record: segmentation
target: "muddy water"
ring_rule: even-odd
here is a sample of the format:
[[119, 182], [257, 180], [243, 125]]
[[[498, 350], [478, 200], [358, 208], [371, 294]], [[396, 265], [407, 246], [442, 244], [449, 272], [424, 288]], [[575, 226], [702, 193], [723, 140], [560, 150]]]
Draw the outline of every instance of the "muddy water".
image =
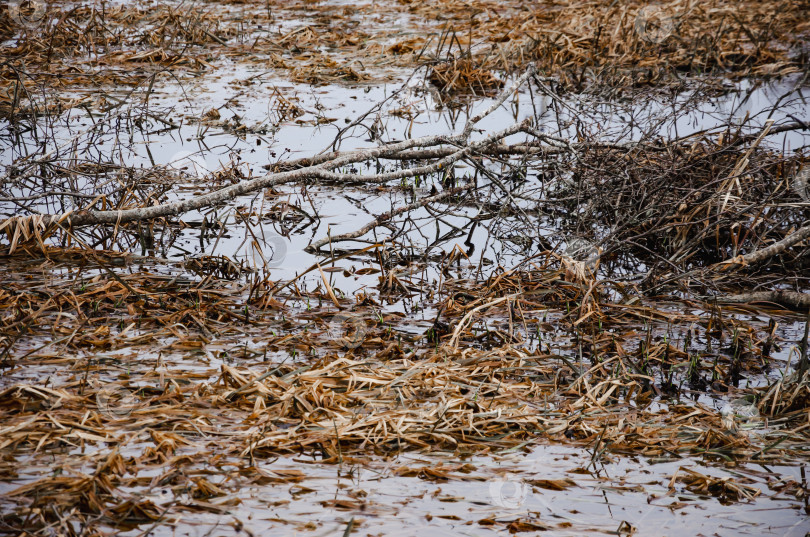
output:
[[[208, 479], [223, 490], [236, 491], [203, 502], [170, 487], [122, 490], [124, 494], [162, 506], [183, 505], [186, 512], [148, 530], [154, 536], [303, 535], [343, 535], [350, 524], [358, 535], [507, 535], [512, 522], [531, 524], [524, 532], [548, 535], [606, 534], [668, 536], [686, 533], [690, 535], [764, 535], [799, 537], [808, 532], [807, 504], [779, 491], [785, 482], [806, 483], [806, 468], [791, 466], [707, 466], [689, 459], [654, 460], [616, 457], [593, 464], [590, 453], [557, 445], [534, 445], [528, 454], [522, 452], [463, 458], [442, 454], [398, 456], [389, 460], [366, 461], [361, 464], [326, 465], [304, 458], [283, 458], [256, 463], [259, 469], [297, 476], [290, 483], [256, 486], [245, 477], [227, 472], [239, 466], [241, 461], [223, 461], [196, 469], [210, 472]], [[763, 493], [752, 503], [724, 504], [715, 498], [691, 493], [680, 485], [670, 488], [671, 476], [683, 469], [692, 469], [714, 477], [731, 479], [757, 488]], [[45, 473], [49, 466], [30, 465], [15, 483], [3, 483], [0, 494]], [[464, 462], [464, 472], [450, 472], [447, 479], [419, 476], [419, 470], [451, 467]], [[163, 469], [140, 472], [139, 478], [159, 478]], [[144, 533], [142, 528], [118, 533], [134, 537]], [[549, 488], [548, 482], [563, 483], [564, 490]], [[134, 450], [147, 447], [149, 443], [129, 445]]]
[[[257, 462], [259, 468], [302, 472], [299, 482], [259, 486], [241, 484], [227, 473], [228, 461], [212, 468], [211, 481], [230, 492], [169, 523], [122, 533], [129, 536], [154, 535], [342, 535], [350, 523], [357, 533], [367, 535], [505, 535], [514, 521], [534, 524], [527, 529], [551, 535], [637, 533], [641, 535], [805, 535], [809, 530], [807, 505], [770, 487], [788, 479], [807, 483], [803, 467], [705, 466], [695, 457], [656, 461], [615, 456], [593, 463], [590, 451], [554, 445], [531, 445], [516, 452], [469, 458], [446, 454], [402, 455], [391, 459], [371, 458], [361, 464], [328, 465], [291, 458]], [[340, 143], [343, 150], [392, 140], [458, 130], [470, 114], [489, 106], [485, 98], [458, 109], [440, 108], [435, 95], [418, 79], [408, 83], [396, 79], [385, 85], [307, 87], [238, 64], [218, 71], [217, 76], [161, 84], [150, 98], [152, 106], [167, 110], [182, 127], [166, 131], [159, 126], [132, 133], [119, 155], [124, 163], [137, 166], [166, 165], [185, 177], [187, 193], [205, 189], [203, 183], [229, 163], [238, 163], [246, 175], [261, 175], [266, 164], [328, 150], [340, 130], [364, 112], [391, 97], [383, 109], [372, 114], [375, 133], [357, 127]], [[304, 250], [311, 241], [355, 229], [408, 197], [407, 192], [376, 191], [368, 188], [311, 187], [305, 196], [298, 187], [287, 186], [271, 197], [260, 195], [239, 199], [213, 213], [189, 213], [181, 218], [187, 225], [168, 249], [154, 253], [172, 262], [199, 255], [220, 255], [255, 266], [267, 265], [274, 279], [290, 279], [320, 259]], [[537, 113], [548, 121], [544, 128], [565, 137], [573, 131], [557, 129], [559, 117], [564, 123], [584, 110], [604, 119], [590, 128], [605, 140], [620, 142], [639, 138], [633, 125], [666, 115], [693, 96], [629, 103], [570, 96], [569, 109], [551, 110], [549, 101], [522, 93], [480, 124], [484, 130], [494, 130]], [[724, 95], [707, 98], [674, 123], [661, 119], [661, 136], [684, 136], [726, 123], [729, 117], [753, 117], [759, 125], [769, 118], [761, 112], [780, 102], [773, 120], [802, 114], [806, 107], [801, 88], [795, 88], [796, 78], [756, 88], [745, 82]], [[727, 505], [668, 485], [680, 467], [695, 468], [706, 474], [740, 480], [762, 490], [755, 502]], [[513, 238], [480, 227], [470, 235], [481, 266], [511, 266], [532, 253], [515, 247]], [[408, 233], [409, 250], [420, 257], [429, 243], [447, 252], [462, 239], [434, 240], [463, 225], [480, 209], [460, 206], [430, 233]], [[235, 208], [248, 206], [261, 215], [281, 202], [296, 205], [316, 217], [316, 224], [299, 230], [298, 224], [256, 217], [248, 230]], [[375, 293], [376, 277], [351, 274], [351, 267], [364, 261], [350, 258], [338, 264], [348, 272], [330, 272], [331, 286], [348, 297], [364, 289]], [[472, 465], [441, 480], [401, 476], [402, 469], [458, 464]], [[9, 491], [50, 471], [45, 458], [35, 456], [12, 483], [3, 483], [0, 491]], [[44, 367], [13, 372], [2, 379], [3, 386], [60, 374], [58, 367]], [[88, 123], [81, 110], [71, 110], [57, 127], [58, 139], [66, 140]], [[305, 113], [279, 123], [273, 91], [296, 103]], [[147, 492], [131, 490], [132, 495], [147, 497], [158, 505], [190, 499], [156, 486]], [[556, 231], [553, 221], [538, 218], [533, 231], [562, 246], [570, 239]], [[220, 363], [210, 354], [196, 363], [185, 360], [174, 365], [216, 375]], [[789, 151], [808, 142], [807, 134], [790, 133], [770, 141]], [[198, 224], [206, 217], [223, 223], [223, 234], [202, 238]], [[412, 275], [429, 284], [439, 276], [436, 266], [430, 263]], [[569, 479], [566, 490], [549, 490], [536, 482]], [[119, 149], [111, 132], [96, 145], [99, 151]], [[409, 317], [413, 323], [427, 322], [435, 312], [423, 310]], [[316, 273], [299, 281], [301, 289], [321, 284]], [[19, 154], [7, 145], [0, 157], [5, 164]], [[385, 237], [369, 237], [340, 247], [357, 247]], [[394, 109], [409, 109], [413, 120], [391, 115]], [[213, 122], [200, 119], [215, 108], [221, 118]], [[392, 311], [408, 311], [402, 301], [385, 305]], [[13, 204], [0, 205], [5, 216], [16, 214]], [[85, 452], [76, 452], [75, 469], [84, 471], [80, 459]], [[167, 262], [156, 269], [170, 273], [177, 267]], [[799, 325], [792, 325], [788, 337], [798, 338]], [[245, 125], [247, 129], [235, 136], [233, 125]], [[226, 348], [240, 340], [214, 342]], [[431, 216], [424, 211], [413, 214], [416, 220]], [[261, 254], [253, 246], [255, 236], [260, 238]], [[250, 85], [237, 87], [233, 82], [250, 80]], [[428, 192], [429, 183], [413, 187]], [[704, 401], [720, 408], [724, 401]]]
[[[591, 460], [587, 454], [557, 446], [538, 446], [528, 455], [508, 455], [467, 460], [475, 469], [459, 478], [439, 482], [395, 475], [398, 468], [415, 468], [457, 461], [439, 455], [428, 457], [403, 456], [385, 463], [340, 468], [280, 459], [267, 468], [304, 471], [308, 478], [301, 483], [274, 487], [243, 488], [238, 495], [220, 498], [218, 503], [231, 504], [237, 496], [240, 505], [224, 507], [228, 514], [189, 515], [188, 522], [194, 524], [172, 532], [164, 529], [154, 535], [230, 535], [236, 526], [257, 535], [342, 535], [351, 519], [356, 532], [362, 535], [488, 535], [509, 534], [503, 527], [514, 520], [532, 521], [544, 535], [603, 534], [625, 534], [631, 525], [640, 535], [758, 535], [803, 536], [809, 528], [800, 503], [765, 497], [758, 499], [755, 505], [722, 505], [715, 500], [668, 488], [669, 476], [681, 467], [692, 467], [714, 476], [738, 478], [761, 488], [766, 495], [775, 494], [766, 488], [776, 475], [801, 480], [801, 469], [792, 467], [709, 469], [688, 461], [658, 462], [621, 460], [585, 470]], [[530, 481], [569, 479], [574, 484], [562, 492], [531, 485]], [[157, 491], [155, 501], [171, 499], [173, 494]]]

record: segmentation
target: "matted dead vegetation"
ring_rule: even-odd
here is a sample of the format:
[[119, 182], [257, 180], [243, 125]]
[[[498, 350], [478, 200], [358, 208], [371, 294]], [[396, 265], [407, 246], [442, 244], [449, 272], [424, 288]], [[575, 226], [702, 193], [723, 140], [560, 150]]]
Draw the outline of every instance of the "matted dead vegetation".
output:
[[[775, 344], [762, 330], [730, 319], [674, 314], [674, 309], [610, 304], [595, 280], [570, 281], [563, 266], [549, 258], [550, 266], [501, 275], [479, 288], [482, 297], [459, 304], [459, 292], [450, 290], [443, 316], [457, 328], [437, 346], [401, 340], [390, 328], [395, 319], [366, 316], [360, 343], [352, 346], [328, 333], [328, 314], [314, 315], [308, 329], [275, 321], [260, 312], [252, 312], [248, 333], [287, 327], [289, 334], [266, 338], [263, 347], [239, 354], [241, 320], [220, 316], [239, 305], [237, 290], [191, 289], [182, 294], [160, 286], [162, 315], [156, 303], [141, 314], [132, 312], [145, 304], [132, 293], [149, 293], [148, 278], [92, 278], [82, 293], [56, 292], [58, 301], [16, 306], [21, 310], [38, 308], [34, 316], [4, 320], [8, 334], [75, 314], [75, 321], [53, 333], [67, 336], [15, 359], [14, 367], [62, 366], [66, 370], [47, 385], [17, 384], [0, 391], [1, 448], [6, 454], [47, 453], [83, 446], [83, 474], [44, 477], [10, 492], [8, 499], [19, 503], [19, 509], [2, 517], [4, 531], [25, 527], [30, 532], [111, 526], [122, 528], [155, 522], [172, 513], [205, 508], [208, 499], [227, 494], [228, 485], [213, 485], [195, 464], [211, 457], [240, 462], [238, 472], [248, 483], [297, 482], [302, 477], [257, 470], [254, 461], [285, 452], [338, 464], [409, 450], [451, 450], [459, 454], [490, 453], [540, 440], [571, 443], [592, 449], [595, 461], [614, 453], [666, 457], [699, 454], [710, 460], [768, 463], [806, 457], [808, 379], [785, 381], [767, 391], [737, 388], [740, 377], [755, 374], [770, 361], [764, 347]], [[748, 394], [762, 417], [724, 415], [680, 395], [664, 406], [653, 404], [660, 396], [677, 397], [684, 382], [700, 390], [731, 391], [737, 399]], [[162, 358], [147, 358], [138, 350], [159, 347], [165, 356], [204, 353], [209, 340], [203, 333], [222, 341], [232, 340], [228, 361], [215, 370], [158, 367]], [[686, 471], [675, 476], [691, 490], [720, 497], [725, 502], [752, 500], [759, 492], [748, 487]], [[560, 347], [542, 343], [533, 351], [521, 350], [519, 324], [534, 323], [538, 333], [570, 325], [572, 338]], [[660, 339], [662, 328], [687, 322], [701, 328], [694, 333], [718, 349], [693, 355], [693, 343]], [[89, 347], [108, 350], [122, 347], [133, 351], [114, 360], [80, 359], [59, 350]], [[171, 487], [178, 499], [159, 506], [123, 491]], [[491, 317], [501, 305], [517, 315], [479, 333], [468, 313]], [[261, 362], [284, 348], [297, 357], [293, 361]], [[173, 313], [174, 304], [183, 304], [196, 295], [198, 304]], [[649, 332], [631, 336], [641, 319], [650, 326]], [[134, 477], [149, 469], [161, 469], [153, 479]], [[14, 456], [2, 470], [8, 478], [14, 474]], [[455, 469], [445, 468], [431, 478], [446, 479]], [[108, 329], [111, 316], [124, 328]], [[68, 333], [78, 320], [86, 328]], [[200, 335], [182, 334], [196, 325]], [[139, 325], [138, 336], [124, 335]], [[94, 304], [92, 314], [81, 305]], [[543, 310], [548, 320], [536, 320]]]
[[[38, 114], [59, 109], [56, 101], [42, 102], [41, 90], [61, 91], [90, 87], [137, 86], [168, 70], [189, 73], [217, 70], [223, 59], [234, 58], [286, 72], [293, 81], [319, 84], [340, 81], [360, 82], [386, 76], [390, 69], [432, 65], [432, 80], [444, 93], [485, 93], [500, 86], [505, 75], [523, 69], [530, 62], [571, 90], [594, 89], [606, 84], [616, 88], [666, 84], [686, 74], [720, 73], [733, 77], [775, 77], [797, 72], [807, 66], [806, 40], [809, 30], [803, 2], [668, 2], [651, 5], [641, 2], [607, 4], [588, 2], [506, 2], [499, 0], [411, 2], [395, 1], [334, 8], [326, 2], [270, 1], [262, 9], [240, 2], [225, 4], [196, 3], [187, 8], [170, 4], [80, 5], [58, 2], [48, 3], [45, 10], [2, 7], [0, 27], [5, 36], [19, 36], [3, 49], [4, 60], [0, 73], [3, 116], [26, 114], [37, 102]], [[301, 18], [305, 24], [285, 29], [283, 20]]]
[[[662, 137], [659, 118], [627, 119], [624, 131], [605, 134], [604, 116], [574, 108], [567, 95], [641, 98], [693, 88], [694, 97], [672, 103], [673, 122], [697, 105], [692, 101], [726, 92], [720, 79], [773, 79], [806, 70], [808, 25], [803, 2], [618, 3], [483, 1], [393, 1], [335, 7], [326, 2], [277, 0], [262, 4], [49, 4], [46, 13], [0, 11], [0, 32], [6, 39], [0, 71], [0, 115], [18, 141], [2, 177], [2, 203], [14, 208], [0, 224], [0, 368], [1, 534], [86, 535], [174, 526], [188, 513], [226, 513], [246, 486], [294, 485], [306, 491], [304, 473], [261, 468], [278, 456], [351, 468], [406, 453], [453, 453], [455, 463], [428, 467], [395, 466], [391, 474], [441, 482], [468, 474], [472, 455], [492, 456], [551, 443], [587, 450], [592, 467], [618, 457], [700, 460], [707, 465], [805, 464], [810, 431], [809, 200], [806, 146], [786, 151], [771, 142], [776, 135], [810, 130], [800, 117], [755, 123], [751, 117], [684, 136]], [[235, 151], [214, 173], [175, 168], [126, 164], [120, 132], [173, 133], [185, 121], [241, 140], [262, 130], [212, 108], [192, 119], [149, 103], [163, 83], [217, 73], [228, 61], [263, 69], [301, 84], [370, 83], [407, 67], [451, 119], [452, 129], [419, 137], [388, 137], [380, 117], [418, 119], [415, 101], [346, 119], [324, 151], [290, 159], [286, 149], [257, 176]], [[339, 234], [321, 226], [317, 189], [340, 191], [357, 187], [391, 198], [390, 208]], [[759, 488], [682, 467], [670, 477], [669, 488], [726, 503], [757, 501]], [[338, 123], [325, 109], [305, 120], [307, 104], [274, 85], [267, 106], [273, 122]], [[272, 262], [291, 237], [307, 233], [312, 264], [280, 279]], [[230, 257], [215, 250], [235, 221], [253, 249], [251, 259]], [[68, 110], [85, 110], [90, 120], [65, 141], [48, 125]], [[517, 517], [506, 521], [484, 518], [477, 524], [517, 533], [550, 529], [544, 522]], [[500, 267], [472, 237], [481, 227], [518, 261]], [[168, 259], [190, 228], [204, 253]], [[481, 127], [501, 107], [511, 107], [513, 123], [488, 130]], [[531, 486], [563, 491], [577, 481], [534, 477]], [[325, 502], [324, 507], [363, 512], [360, 498]], [[333, 274], [364, 280], [352, 293], [335, 287]], [[465, 101], [487, 96], [489, 108], [462, 116]], [[232, 100], [243, 98], [262, 73], [239, 80]], [[798, 500], [807, 497], [806, 483], [786, 482], [781, 487]], [[344, 139], [363, 136], [369, 145], [342, 151]], [[267, 221], [279, 232], [269, 242], [263, 234]], [[155, 490], [168, 489], [170, 498], [156, 501]], [[418, 232], [426, 246], [413, 247]]]

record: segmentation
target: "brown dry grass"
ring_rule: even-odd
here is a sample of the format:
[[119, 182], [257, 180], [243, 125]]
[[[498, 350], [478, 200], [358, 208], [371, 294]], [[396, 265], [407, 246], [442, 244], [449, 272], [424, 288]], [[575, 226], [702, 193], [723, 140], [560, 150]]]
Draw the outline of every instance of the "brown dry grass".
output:
[[[810, 30], [801, 1], [735, 3], [717, 0], [705, 4], [680, 0], [646, 8], [646, 3], [538, 2], [472, 1], [443, 0], [431, 3], [393, 1], [335, 10], [328, 3], [275, 1], [260, 10], [243, 3], [186, 10], [168, 5], [80, 6], [50, 4], [44, 24], [21, 28], [4, 9], [0, 25], [5, 35], [19, 34], [19, 39], [3, 47], [2, 98], [6, 115], [17, 109], [42, 84], [52, 88], [139, 85], [161, 70], [217, 70], [219, 58], [233, 58], [286, 72], [293, 81], [320, 84], [339, 81], [360, 82], [388, 76], [388, 70], [433, 65], [433, 82], [448, 93], [489, 91], [501, 84], [495, 73], [512, 73], [533, 60], [544, 74], [558, 78], [564, 86], [581, 89], [596, 82], [622, 87], [665, 83], [677, 76], [716, 73], [734, 77], [773, 77], [800, 71], [808, 62], [802, 47]], [[276, 26], [280, 20], [302, 20], [303, 25], [279, 31]], [[405, 15], [413, 19], [405, 32], [396, 23]]]
[[[399, 316], [377, 312], [370, 300], [338, 299], [329, 286], [309, 292], [252, 277], [248, 268], [221, 257], [203, 256], [181, 265], [101, 250], [45, 247], [42, 234], [53, 227], [36, 215], [9, 227], [0, 294], [0, 363], [14, 372], [59, 369], [48, 377], [15, 382], [0, 390], [0, 476], [13, 481], [21, 461], [79, 450], [87, 472], [44, 476], [9, 493], [15, 509], [2, 515], [3, 531], [66, 531], [69, 516], [94, 529], [110, 525], [121, 529], [162, 519], [164, 509], [123, 491], [166, 485], [191, 494], [196, 509], [216, 509], [204, 501], [224, 494], [198, 466], [211, 460], [242, 461], [239, 471], [256, 484], [297, 482], [301, 475], [259, 471], [254, 461], [279, 454], [301, 454], [338, 464], [410, 450], [491, 453], [545, 440], [593, 449], [594, 461], [614, 453], [659, 457], [689, 454], [719, 461], [782, 462], [806, 458], [810, 398], [806, 376], [787, 379], [765, 389], [739, 388], [740, 376], [766, 374], [775, 332], [728, 315], [752, 312], [689, 301], [628, 300], [633, 290], [614, 282], [597, 280], [584, 264], [546, 251], [531, 265], [487, 279], [448, 279], [430, 305], [440, 313], [425, 335], [396, 330]], [[639, 30], [640, 3], [476, 1], [392, 2], [336, 10], [325, 2], [276, 2], [267, 11], [242, 2], [193, 12], [171, 6], [56, 6], [53, 23], [38, 29], [19, 29], [3, 10], [0, 33], [20, 38], [2, 49], [0, 113], [11, 118], [61, 110], [77, 101], [56, 93], [70, 89], [150, 85], [161, 72], [179, 75], [216, 70], [224, 56], [278, 70], [298, 83], [362, 82], [386, 76], [386, 70], [425, 66], [432, 83], [444, 94], [487, 94], [500, 87], [505, 76], [532, 61], [563, 86], [582, 90], [595, 80], [617, 88], [662, 84], [678, 74], [777, 77], [807, 66], [799, 50], [809, 31], [801, 2], [663, 3], [662, 35]], [[668, 247], [687, 256], [715, 245], [717, 257], [740, 239], [715, 220], [711, 228], [689, 223], [721, 202], [746, 213], [744, 200], [727, 196], [729, 189], [759, 186], [752, 171], [733, 183], [714, 179], [735, 176], [740, 154], [729, 151], [729, 141], [702, 140], [669, 152], [651, 151], [634, 161], [640, 171], [621, 187], [658, 192], [661, 207], [673, 207], [667, 190], [645, 180], [674, 163], [690, 170], [695, 204], [668, 214], [657, 226], [673, 236]], [[699, 392], [751, 397], [769, 425], [749, 427], [680, 395], [691, 382]], [[752, 488], [687, 471], [675, 476], [692, 492], [745, 502], [757, 496]], [[628, 160], [624, 149], [595, 148], [583, 163], [604, 165]], [[362, 318], [336, 336], [328, 328], [335, 305]], [[407, 293], [410, 284], [381, 267], [379, 290], [384, 294]], [[672, 324], [693, 328], [708, 342], [705, 350], [670, 337]], [[756, 170], [769, 178], [785, 163], [766, 152], [751, 154]], [[279, 121], [299, 115], [298, 105], [275, 91], [271, 106]], [[551, 334], [562, 326], [564, 342], [527, 343], [530, 333]], [[415, 19], [407, 34], [386, 25], [405, 13]], [[460, 464], [420, 474], [439, 479], [466, 469]], [[301, 27], [267, 30], [279, 21], [306, 17]], [[95, 357], [96, 353], [122, 351], [115, 364]], [[790, 313], [762, 307], [773, 319]], [[158, 471], [155, 479], [136, 477], [140, 471]], [[48, 93], [48, 101], [37, 106], [37, 91]], [[177, 512], [190, 506], [174, 503], [164, 508]], [[592, 188], [604, 192], [607, 184], [595, 181]], [[126, 195], [129, 204], [149, 203]], [[515, 523], [514, 530], [540, 529]], [[208, 356], [223, 361], [215, 369]]]

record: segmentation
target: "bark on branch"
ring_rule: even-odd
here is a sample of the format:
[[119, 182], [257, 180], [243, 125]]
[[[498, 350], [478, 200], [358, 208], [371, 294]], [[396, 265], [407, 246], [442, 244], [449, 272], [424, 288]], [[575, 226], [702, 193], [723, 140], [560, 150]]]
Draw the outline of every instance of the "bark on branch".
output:
[[[289, 164], [305, 166], [285, 171], [273, 171], [259, 178], [234, 184], [216, 191], [182, 200], [146, 207], [100, 211], [90, 210], [71, 213], [34, 215], [42, 222], [57, 223], [64, 227], [75, 227], [116, 224], [170, 217], [229, 201], [237, 197], [281, 184], [318, 179], [335, 183], [380, 183], [435, 172], [475, 152], [497, 143], [510, 135], [527, 129], [528, 123], [517, 124], [487, 137], [483, 140], [470, 143], [469, 139], [477, 123], [497, 109], [537, 71], [532, 63], [524, 74], [519, 77], [511, 87], [500, 94], [490, 107], [469, 119], [462, 131], [455, 135], [434, 135], [383, 145], [378, 147], [344, 152], [333, 152]], [[355, 163], [390, 157], [415, 148], [423, 149], [437, 146], [451, 146], [452, 152], [432, 164], [388, 173], [364, 175], [338, 173], [333, 170]], [[9, 218], [0, 223], [0, 229], [14, 230], [16, 224], [28, 226], [29, 215]]]
[[327, 244], [346, 241], [358, 238], [364, 235], [373, 229], [389, 221], [394, 217], [448, 198], [470, 189], [474, 185], [469, 185], [450, 189], [435, 195], [431, 196], [382, 214], [364, 226], [354, 231], [334, 236], [322, 238], [316, 241], [307, 247], [307, 251], [316, 251]]
[[779, 255], [792, 246], [810, 238], [810, 225], [801, 228], [779, 241], [769, 246], [744, 255], [739, 255], [732, 259], [723, 262], [715, 266], [724, 270], [730, 268], [737, 268], [762, 262], [775, 256]]
[[801, 293], [792, 291], [778, 290], [780, 291], [768, 291], [745, 293], [721, 297], [717, 297], [718, 302], [731, 303], [769, 302], [793, 309], [802, 310], [808, 310], [810, 307], [810, 294]]

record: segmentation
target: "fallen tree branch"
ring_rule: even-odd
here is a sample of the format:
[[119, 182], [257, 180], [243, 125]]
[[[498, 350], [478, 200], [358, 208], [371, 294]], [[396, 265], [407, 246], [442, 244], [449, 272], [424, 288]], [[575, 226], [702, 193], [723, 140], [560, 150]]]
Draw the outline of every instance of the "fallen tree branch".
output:
[[[145, 207], [127, 209], [98, 211], [92, 210], [76, 212], [67, 218], [63, 215], [38, 215], [43, 221], [58, 222], [67, 228], [108, 224], [118, 225], [137, 221], [150, 220], [174, 216], [225, 202], [244, 195], [276, 185], [318, 179], [339, 183], [380, 183], [438, 171], [474, 152], [496, 143], [513, 134], [526, 130], [529, 119], [478, 141], [470, 143], [469, 138], [476, 124], [499, 107], [536, 72], [534, 66], [530, 65], [526, 72], [516, 80], [512, 87], [500, 94], [489, 108], [469, 119], [461, 133], [456, 135], [434, 135], [388, 144], [373, 148], [321, 155], [310, 159], [307, 166], [289, 171], [271, 172], [262, 177], [234, 184], [216, 191], [182, 200]], [[367, 176], [339, 173], [331, 171], [351, 164], [382, 158], [415, 148], [423, 148], [446, 145], [456, 146], [455, 152], [429, 165]], [[23, 216], [10, 218], [0, 223], [0, 229], [8, 229], [11, 233]]]
[[790, 247], [803, 241], [810, 238], [810, 224], [801, 228], [779, 241], [769, 246], [744, 255], [739, 255], [734, 258], [715, 265], [723, 270], [742, 267], [748, 265], [759, 263], [782, 253]]
[[321, 238], [307, 247], [307, 251], [313, 252], [330, 243], [341, 242], [355, 239], [362, 236], [377, 227], [390, 220], [394, 217], [410, 211], [450, 197], [473, 188], [474, 184], [450, 189], [435, 195], [431, 196], [382, 214], [364, 226], [354, 231], [330, 237]]
[[807, 310], [810, 306], [810, 294], [791, 291], [779, 290], [777, 291], [764, 291], [717, 297], [717, 302], [730, 303], [770, 302], [793, 309], [802, 310]]

